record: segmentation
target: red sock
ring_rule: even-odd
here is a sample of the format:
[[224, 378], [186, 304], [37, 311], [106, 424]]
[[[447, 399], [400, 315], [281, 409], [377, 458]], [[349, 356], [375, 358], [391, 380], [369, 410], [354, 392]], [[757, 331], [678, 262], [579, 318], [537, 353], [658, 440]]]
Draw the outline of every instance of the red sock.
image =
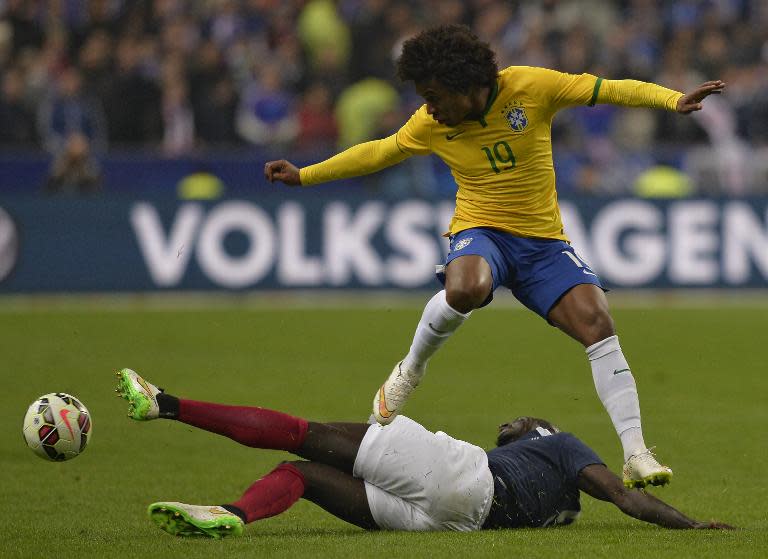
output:
[[279, 412], [257, 407], [231, 406], [180, 399], [178, 420], [193, 426], [228, 437], [247, 446], [259, 448], [292, 451], [299, 449], [303, 443], [308, 429], [308, 422], [303, 419]]
[[303, 495], [305, 488], [305, 479], [303, 475], [294, 465], [287, 463], [279, 466], [267, 475], [253, 483], [246, 491], [240, 499], [231, 504], [245, 513], [247, 523], [279, 514], [285, 511]]

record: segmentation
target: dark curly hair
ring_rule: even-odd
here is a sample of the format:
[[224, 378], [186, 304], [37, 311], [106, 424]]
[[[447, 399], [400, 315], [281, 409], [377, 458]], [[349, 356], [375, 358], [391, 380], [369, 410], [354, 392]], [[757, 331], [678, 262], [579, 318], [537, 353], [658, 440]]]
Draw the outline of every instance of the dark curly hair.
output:
[[451, 24], [430, 28], [405, 41], [401, 55], [397, 62], [397, 75], [403, 81], [425, 82], [434, 78], [449, 89], [464, 94], [468, 93], [472, 86], [489, 86], [493, 84], [499, 71], [495, 56], [488, 43], [482, 41], [464, 25]]

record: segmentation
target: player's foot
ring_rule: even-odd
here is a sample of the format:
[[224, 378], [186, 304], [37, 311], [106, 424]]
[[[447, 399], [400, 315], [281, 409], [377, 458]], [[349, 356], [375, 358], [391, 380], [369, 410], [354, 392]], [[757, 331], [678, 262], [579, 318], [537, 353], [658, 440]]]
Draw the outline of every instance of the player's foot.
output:
[[239, 536], [243, 534], [244, 523], [242, 519], [236, 515], [217, 505], [209, 506], [192, 505], [175, 502], [157, 502], [148, 506], [148, 516], [158, 527], [172, 535], [183, 536], [201, 536], [219, 539], [230, 536]]
[[376, 420], [379, 424], [386, 425], [392, 422], [396, 416], [401, 410], [414, 388], [418, 385], [421, 375], [417, 375], [403, 368], [402, 361], [395, 365], [394, 369], [385, 383], [380, 387], [375, 396], [373, 402], [373, 414]]
[[120, 396], [129, 402], [129, 410], [128, 417], [141, 421], [155, 419], [159, 417], [159, 408], [156, 395], [163, 391], [147, 381], [131, 369], [126, 368], [117, 372], [118, 384], [116, 391]]
[[670, 468], [659, 463], [651, 451], [651, 448], [643, 452], [633, 455], [628, 459], [623, 468], [623, 482], [626, 487], [631, 488], [642, 488], [647, 485], [662, 486], [670, 483], [673, 473]]

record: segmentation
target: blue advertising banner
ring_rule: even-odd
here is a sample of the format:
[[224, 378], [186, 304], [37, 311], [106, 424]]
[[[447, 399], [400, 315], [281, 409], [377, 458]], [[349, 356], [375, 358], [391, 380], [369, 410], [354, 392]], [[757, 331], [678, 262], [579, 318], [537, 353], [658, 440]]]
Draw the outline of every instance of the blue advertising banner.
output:
[[[295, 195], [197, 202], [166, 200], [9, 198], [0, 202], [0, 292], [26, 292], [291, 289], [300, 288], [436, 288], [435, 265], [441, 263], [447, 251], [447, 240], [442, 236], [453, 212], [453, 200], [409, 199], [394, 201], [355, 195], [332, 199], [317, 192], [298, 191]], [[561, 201], [566, 231], [577, 251], [610, 287], [768, 287], [768, 199], [736, 200], [692, 199], [669, 201], [588, 198]]]

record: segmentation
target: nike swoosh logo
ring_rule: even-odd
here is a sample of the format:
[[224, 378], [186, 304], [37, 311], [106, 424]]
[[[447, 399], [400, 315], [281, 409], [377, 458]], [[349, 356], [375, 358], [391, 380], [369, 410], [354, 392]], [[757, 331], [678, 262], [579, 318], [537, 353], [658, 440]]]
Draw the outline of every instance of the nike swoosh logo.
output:
[[73, 440], [74, 440], [75, 436], [69, 420], [68, 418], [68, 414], [69, 414], [71, 410], [67, 409], [60, 409], [59, 413], [62, 419], [66, 425], [70, 432]]
[[387, 420], [393, 413], [387, 408], [385, 400], [384, 388], [383, 385], [380, 389], [379, 398], [379, 415]]
[[614, 370], [613, 375], [617, 375], [624, 372], [630, 372], [630, 370], [629, 368], [625, 368], [625, 369], [618, 370]]
[[145, 392], [147, 396], [151, 399], [154, 399], [152, 395], [152, 391], [149, 388], [146, 382], [143, 378], [139, 376], [136, 380]]
[[436, 334], [441, 335], [446, 334], [447, 332], [436, 329], [431, 322], [428, 325], [431, 330]]
[[582, 270], [583, 273], [587, 275], [589, 275], [598, 276], [595, 273], [585, 270]]
[[461, 130], [451, 135], [446, 135], [446, 140], [451, 141], [457, 137], [461, 135], [465, 132], [465, 130]]

